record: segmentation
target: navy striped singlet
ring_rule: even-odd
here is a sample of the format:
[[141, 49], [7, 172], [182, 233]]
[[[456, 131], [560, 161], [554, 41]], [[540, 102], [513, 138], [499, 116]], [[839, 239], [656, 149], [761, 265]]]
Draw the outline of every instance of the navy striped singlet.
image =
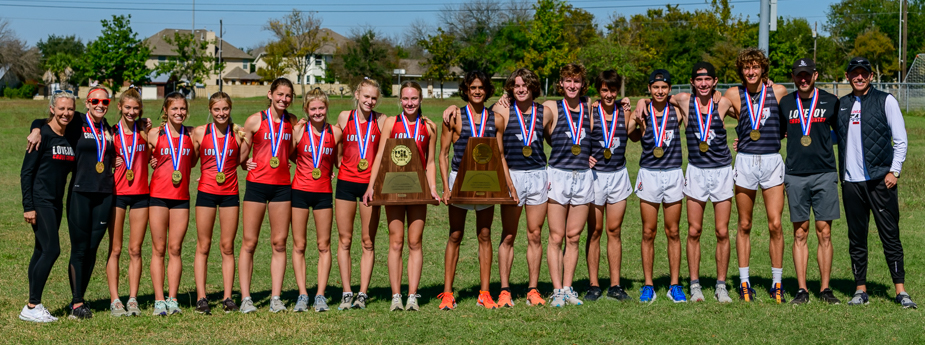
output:
[[[542, 104], [533, 103], [533, 107], [537, 113], [533, 138], [529, 145], [532, 149], [532, 153], [528, 158], [523, 155], [524, 140], [515, 106], [517, 105], [512, 104], [509, 110], [509, 118], [503, 136], [503, 148], [505, 157], [510, 170], [528, 170], [545, 169], [547, 160], [544, 148], [543, 113], [544, 108]], [[528, 110], [522, 114], [524, 123], [527, 131], [529, 131], [531, 115]]]
[[[556, 125], [552, 132], [551, 138], [551, 151], [549, 159], [549, 166], [559, 169], [566, 170], [585, 170], [590, 168], [589, 160], [592, 144], [590, 137], [590, 124], [589, 117], [590, 113], [587, 104], [582, 104], [583, 110], [581, 114], [563, 108], [563, 101], [556, 101], [558, 115]], [[581, 117], [583, 120], [581, 126], [578, 145], [582, 148], [579, 155], [574, 155], [572, 152], [573, 141], [569, 124], [565, 116], [570, 116], [572, 120], [573, 125], [577, 127]]]
[[[466, 106], [461, 109], [462, 113], [460, 117], [462, 121], [462, 125], [461, 132], [458, 138], [453, 144], [453, 150], [454, 154], [451, 164], [452, 171], [458, 171], [459, 166], [465, 154], [467, 144], [469, 139], [472, 135], [472, 127], [466, 114], [469, 108], [470, 107]], [[484, 133], [484, 137], [496, 137], [496, 130], [493, 110], [485, 106], [487, 113]], [[474, 113], [471, 114], [474, 121], [479, 121], [481, 118], [481, 113]], [[480, 125], [476, 125], [475, 129], [477, 133]]]
[[[747, 89], [743, 86], [739, 86], [741, 107], [738, 124], [736, 130], [739, 139], [738, 146], [738, 153], [758, 154], [779, 153], [781, 146], [781, 141], [782, 137], [780, 127], [780, 109], [772, 87], [768, 87], [766, 91], [764, 108], [759, 115], [761, 123], [759, 128], [760, 136], [759, 141], [752, 141], [750, 137], [750, 133], [752, 129], [747, 102], [751, 102], [753, 106], [758, 103], [751, 100], [747, 94]], [[756, 94], [750, 95], [756, 99]]]
[[[616, 112], [613, 117], [612, 121], [602, 123], [598, 107], [593, 107], [592, 111], [592, 115], [595, 121], [595, 125], [591, 133], [592, 149], [591, 154], [597, 161], [593, 169], [597, 171], [608, 172], [612, 172], [617, 171], [625, 167], [625, 153], [627, 141], [627, 136], [625, 122], [625, 115], [623, 109], [618, 105], [614, 108]], [[613, 141], [608, 145], [607, 140], [604, 135], [604, 128], [610, 131], [613, 121], [617, 121], [615, 132], [613, 135]], [[605, 158], [604, 151], [609, 149], [612, 153], [609, 159]]]
[[688, 122], [686, 133], [688, 152], [688, 164], [701, 168], [715, 168], [727, 166], [731, 164], [732, 159], [727, 142], [727, 133], [717, 109], [717, 103], [713, 103], [713, 111], [710, 115], [712, 120], [707, 137], [707, 141], [709, 148], [707, 152], [701, 152], [699, 148], [700, 140], [700, 126], [697, 114], [700, 110], [696, 108], [695, 95], [690, 98]]
[[[655, 136], [648, 107], [646, 109], [646, 130], [641, 140], [642, 152], [639, 163], [641, 168], [652, 169], [671, 169], [680, 168], [682, 164], [682, 150], [680, 136], [680, 128], [677, 114], [672, 106], [668, 105], [668, 118], [665, 125], [664, 136], [662, 147], [664, 150], [664, 154], [661, 158], [657, 158], [652, 154], [655, 147]], [[661, 117], [657, 117], [656, 120], [661, 127]]]

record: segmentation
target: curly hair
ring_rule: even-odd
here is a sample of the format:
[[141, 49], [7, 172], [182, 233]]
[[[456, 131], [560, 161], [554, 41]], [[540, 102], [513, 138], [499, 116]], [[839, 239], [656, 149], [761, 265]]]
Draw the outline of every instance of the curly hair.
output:
[[468, 102], [469, 100], [468, 94], [470, 85], [476, 80], [482, 81], [481, 82], [486, 94], [486, 99], [494, 95], [494, 86], [486, 73], [479, 70], [473, 70], [465, 74], [463, 82], [459, 86], [458, 92], [463, 101]]
[[[587, 70], [583, 65], [574, 63], [569, 63], [560, 68], [559, 72], [560, 82], [567, 78], [576, 78], [581, 80], [582, 86], [579, 92], [579, 96], [583, 96], [587, 92], [589, 84], [587, 78]], [[560, 95], [564, 95], [565, 91], [558, 81], [555, 85], [556, 92]]]
[[739, 52], [736, 61], [736, 70], [738, 75], [743, 82], [745, 81], [745, 77], [743, 71], [744, 68], [754, 63], [758, 63], [762, 71], [760, 78], [762, 83], [766, 82], [768, 80], [769, 66], [769, 60], [766, 56], [763, 51], [757, 48], [751, 47], [752, 48], [747, 48]]
[[517, 76], [520, 77], [528, 89], [531, 93], [531, 97], [535, 99], [541, 96], [541, 85], [538, 76], [531, 70], [524, 68], [519, 68], [512, 73], [504, 83], [504, 90], [511, 99], [515, 99], [513, 92]]

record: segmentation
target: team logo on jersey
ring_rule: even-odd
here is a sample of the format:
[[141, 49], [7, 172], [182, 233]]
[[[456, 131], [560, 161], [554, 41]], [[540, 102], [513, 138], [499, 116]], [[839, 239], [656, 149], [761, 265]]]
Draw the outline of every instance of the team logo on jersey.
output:
[[621, 142], [619, 137], [614, 137], [612, 142], [610, 146], [608, 147], [605, 140], [601, 140], [597, 142], [604, 148], [608, 148], [612, 151], [617, 148], [619, 147]]
[[641, 180], [640, 180], [637, 185], [637, 189], [636, 187], [637, 192], [638, 192], [643, 190], [643, 185]]
[[[580, 131], [578, 143], [577, 145], [581, 145], [581, 143], [584, 139], [588, 138], [587, 137], [586, 131], [583, 127]], [[565, 133], [568, 138], [571, 139], [572, 139], [572, 134], [570, 131], [566, 131]]]
[[[522, 144], [523, 141], [523, 135], [519, 133], [518, 132], [515, 136]], [[534, 135], [532, 140], [531, 143], [536, 142], [540, 139]], [[571, 137], [569, 132], [569, 137]]]
[[675, 131], [676, 130], [665, 130], [663, 140], [663, 146], [668, 147], [673, 139]]
[[[711, 129], [708, 134], [707, 142], [712, 142], [716, 137], [715, 131]], [[702, 140], [701, 135], [698, 130], [694, 132], [695, 137], [699, 140]]]

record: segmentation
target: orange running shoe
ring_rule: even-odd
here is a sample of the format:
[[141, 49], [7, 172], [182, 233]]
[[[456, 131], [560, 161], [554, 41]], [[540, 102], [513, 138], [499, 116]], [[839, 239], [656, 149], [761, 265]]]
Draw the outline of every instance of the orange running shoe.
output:
[[445, 292], [438, 295], [437, 297], [441, 299], [441, 303], [438, 309], [445, 310], [454, 310], [457, 306], [455, 299], [452, 292]]
[[477, 303], [477, 306], [482, 306], [488, 309], [497, 309], [498, 305], [494, 302], [489, 292], [487, 291], [480, 291]]
[[497, 304], [502, 307], [513, 307], [514, 305], [513, 301], [512, 303], [511, 293], [505, 290], [502, 290], [499, 296]]
[[537, 290], [538, 289], [532, 289], [528, 292], [527, 297], [526, 305], [530, 306], [534, 306], [541, 305], [545, 306], [545, 301]]

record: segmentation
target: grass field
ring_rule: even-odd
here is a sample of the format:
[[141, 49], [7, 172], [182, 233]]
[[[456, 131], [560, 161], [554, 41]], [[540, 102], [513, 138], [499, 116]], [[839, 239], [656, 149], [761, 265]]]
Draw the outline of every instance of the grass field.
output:
[[[430, 206], [424, 240], [424, 272], [421, 283], [422, 309], [419, 313], [388, 313], [390, 297], [386, 266], [387, 230], [381, 223], [376, 245], [376, 261], [367, 311], [269, 314], [269, 226], [265, 220], [256, 257], [252, 290], [260, 312], [250, 315], [234, 314], [198, 315], [191, 309], [196, 297], [192, 265], [196, 239], [193, 219], [184, 244], [184, 273], [178, 298], [185, 314], [168, 317], [152, 317], [153, 297], [149, 274], [150, 238], [146, 238], [141, 288], [138, 298], [145, 315], [133, 318], [111, 318], [108, 313], [109, 297], [105, 276], [106, 240], [102, 246], [87, 296], [96, 317], [79, 322], [64, 318], [57, 323], [40, 325], [19, 321], [17, 316], [28, 296], [26, 271], [34, 242], [30, 227], [23, 222], [18, 176], [30, 120], [47, 115], [46, 102], [0, 100], [0, 196], [0, 236], [0, 333], [0, 343], [116, 343], [129, 342], [158, 343], [544, 343], [730, 343], [912, 343], [924, 339], [925, 319], [919, 311], [902, 309], [892, 301], [893, 290], [874, 226], [870, 234], [869, 305], [864, 307], [829, 306], [814, 298], [808, 306], [774, 305], [764, 292], [770, 284], [767, 226], [761, 202], [756, 207], [753, 236], [752, 281], [759, 293], [759, 302], [720, 305], [711, 298], [713, 288], [706, 288], [707, 302], [674, 305], [666, 298], [668, 274], [664, 232], [657, 236], [655, 270], [658, 299], [652, 304], [624, 303], [606, 300], [558, 309], [526, 306], [522, 302], [527, 282], [525, 233], [518, 237], [512, 277], [516, 308], [490, 311], [475, 307], [478, 290], [477, 242], [473, 231], [467, 232], [461, 251], [456, 283], [459, 308], [451, 312], [439, 311], [436, 296], [443, 288], [443, 254], [448, 226], [445, 206]], [[901, 229], [906, 252], [907, 289], [915, 301], [925, 304], [925, 252], [925, 216], [917, 214], [925, 209], [925, 117], [906, 116], [910, 147], [900, 184]], [[638, 298], [642, 282], [638, 197], [630, 196], [623, 228], [623, 283], [631, 297]], [[60, 230], [62, 254], [54, 268], [43, 297], [45, 305], [58, 317], [63, 317], [70, 297], [66, 268], [70, 247], [65, 223]], [[831, 283], [836, 295], [845, 302], [854, 290], [847, 247], [847, 228], [844, 219], [833, 222], [834, 259]], [[209, 264], [209, 296], [214, 308], [221, 297], [220, 253], [217, 247], [219, 232], [216, 228]], [[702, 285], [712, 287], [715, 279], [714, 238], [708, 226], [702, 238]], [[785, 206], [784, 224], [786, 245], [783, 285], [790, 295], [797, 290], [790, 247], [794, 238]], [[240, 124], [246, 116], [267, 107], [264, 99], [236, 100], [233, 115]], [[309, 290], [314, 291], [316, 254], [313, 250], [314, 226], [309, 224], [307, 259]], [[818, 270], [815, 263], [815, 238], [810, 236], [809, 290], [819, 290]], [[444, 101], [425, 100], [424, 113], [435, 119], [446, 105], [463, 103], [457, 99]], [[283, 297], [290, 309], [298, 296], [290, 265], [285, 281]], [[206, 101], [193, 101], [189, 125], [203, 124], [207, 118]], [[336, 306], [341, 288], [336, 259], [328, 290], [329, 303]], [[587, 270], [582, 252], [574, 286], [583, 297], [587, 284]], [[635, 182], [640, 146], [631, 145], [627, 152], [630, 175]], [[359, 240], [355, 240], [353, 251], [354, 291], [359, 285]], [[383, 99], [377, 110], [391, 115], [399, 112], [397, 99]], [[120, 294], [127, 299], [127, 255], [122, 256]], [[550, 294], [552, 289], [544, 258], [539, 290]], [[353, 105], [350, 100], [333, 100], [331, 123], [337, 114]], [[731, 285], [738, 281], [733, 247], [728, 281]], [[158, 117], [159, 102], [146, 102], [147, 117]], [[497, 265], [493, 267], [491, 291], [496, 296], [499, 290]], [[493, 231], [493, 244], [500, 239], [500, 218], [496, 215]], [[608, 286], [606, 259], [602, 259], [602, 286]], [[687, 293], [687, 259], [682, 260], [682, 279]], [[682, 244], [686, 235], [686, 215], [682, 215]], [[737, 215], [733, 212], [730, 233], [734, 237]], [[118, 115], [114, 106], [107, 116], [112, 123]], [[704, 224], [712, 224], [712, 209], [708, 210]], [[475, 226], [471, 215], [468, 230]]]

